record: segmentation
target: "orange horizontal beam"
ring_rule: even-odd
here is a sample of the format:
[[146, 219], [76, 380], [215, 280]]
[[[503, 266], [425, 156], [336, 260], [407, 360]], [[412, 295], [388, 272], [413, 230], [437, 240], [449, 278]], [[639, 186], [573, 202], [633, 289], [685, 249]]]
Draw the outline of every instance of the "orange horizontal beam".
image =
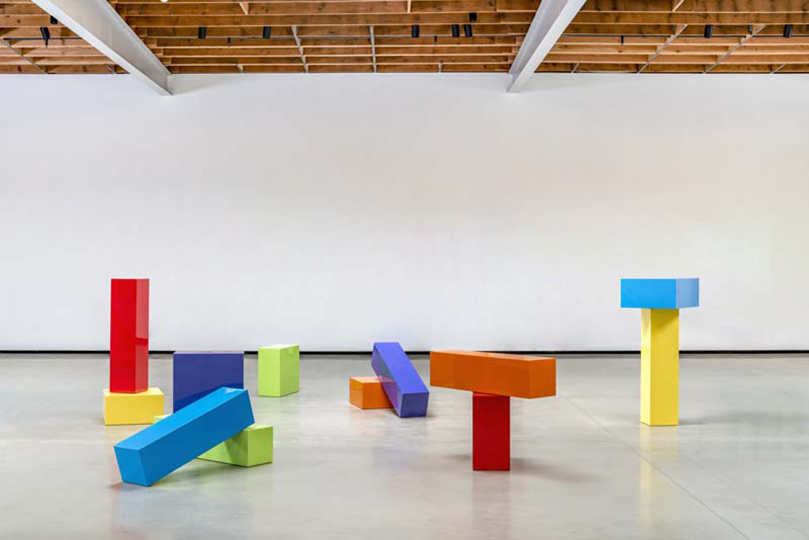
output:
[[430, 355], [430, 384], [434, 386], [513, 397], [528, 398], [548, 397], [556, 395], [556, 358], [464, 351], [432, 351]]

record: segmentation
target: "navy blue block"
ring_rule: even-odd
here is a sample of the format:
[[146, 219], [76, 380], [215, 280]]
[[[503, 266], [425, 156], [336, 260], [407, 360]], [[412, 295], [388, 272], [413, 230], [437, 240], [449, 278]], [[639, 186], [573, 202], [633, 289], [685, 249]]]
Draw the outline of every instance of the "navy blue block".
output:
[[175, 352], [173, 356], [173, 410], [176, 412], [213, 391], [221, 387], [238, 388], [244, 388], [244, 352]]
[[384, 391], [400, 417], [407, 417], [426, 416], [429, 396], [429, 391], [399, 343], [395, 342], [379, 342], [374, 344], [372, 359], [372, 367], [382, 383]]
[[242, 389], [222, 388], [211, 393], [147, 428], [115, 445], [114, 450], [123, 482], [148, 486], [217, 445], [239, 433], [254, 423], [248, 392]]
[[699, 278], [683, 278], [679, 279], [621, 279], [621, 308], [670, 309], [679, 309], [699, 306]]

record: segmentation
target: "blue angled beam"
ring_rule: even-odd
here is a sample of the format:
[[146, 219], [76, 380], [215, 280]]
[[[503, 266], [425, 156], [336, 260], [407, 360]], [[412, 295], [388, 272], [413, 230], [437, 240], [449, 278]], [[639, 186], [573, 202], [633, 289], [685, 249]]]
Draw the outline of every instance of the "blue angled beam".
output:
[[149, 427], [116, 444], [114, 448], [122, 480], [127, 483], [149, 486], [183, 465], [191, 461], [213, 447], [234, 436], [254, 423], [254, 419], [247, 389], [220, 388]]
[[382, 383], [384, 391], [400, 417], [409, 417], [426, 416], [429, 396], [429, 391], [411, 362], [398, 342], [379, 342], [374, 344], [372, 359], [372, 367]]

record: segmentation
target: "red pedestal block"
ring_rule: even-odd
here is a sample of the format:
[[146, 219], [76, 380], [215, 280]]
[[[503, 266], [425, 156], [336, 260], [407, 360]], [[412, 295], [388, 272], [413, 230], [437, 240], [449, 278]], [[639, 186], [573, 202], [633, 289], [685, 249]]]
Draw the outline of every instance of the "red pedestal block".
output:
[[111, 321], [110, 344], [110, 393], [138, 393], [148, 390], [149, 279], [111, 279]]
[[510, 470], [510, 397], [474, 392], [473, 397], [473, 470]]

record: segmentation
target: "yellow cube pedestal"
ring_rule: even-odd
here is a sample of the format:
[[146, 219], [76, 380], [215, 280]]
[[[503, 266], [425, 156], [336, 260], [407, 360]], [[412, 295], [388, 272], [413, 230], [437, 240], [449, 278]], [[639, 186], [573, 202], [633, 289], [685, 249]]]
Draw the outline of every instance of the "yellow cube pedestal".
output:
[[104, 425], [120, 425], [151, 424], [155, 416], [164, 414], [164, 396], [160, 388], [150, 388], [146, 391], [138, 393], [112, 393], [108, 389], [104, 389]]
[[641, 421], [650, 426], [678, 426], [679, 357], [679, 309], [642, 309], [641, 372]]

